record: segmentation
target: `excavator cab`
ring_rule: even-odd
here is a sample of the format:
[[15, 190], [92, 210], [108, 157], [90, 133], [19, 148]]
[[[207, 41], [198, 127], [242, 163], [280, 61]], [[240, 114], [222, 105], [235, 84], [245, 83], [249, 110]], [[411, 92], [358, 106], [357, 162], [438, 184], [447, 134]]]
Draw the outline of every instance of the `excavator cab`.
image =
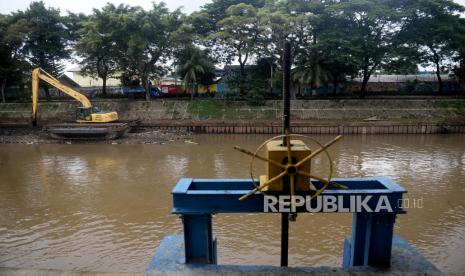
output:
[[76, 121], [89, 121], [91, 117], [92, 112], [92, 108], [84, 107], [78, 107], [76, 113]]

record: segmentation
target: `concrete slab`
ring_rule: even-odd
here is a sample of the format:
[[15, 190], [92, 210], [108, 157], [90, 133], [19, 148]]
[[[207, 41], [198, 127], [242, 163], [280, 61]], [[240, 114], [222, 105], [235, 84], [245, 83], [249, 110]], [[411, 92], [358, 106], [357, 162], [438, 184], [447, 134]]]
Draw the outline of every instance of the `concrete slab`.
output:
[[395, 236], [393, 243], [391, 265], [390, 269], [384, 270], [377, 269], [370, 267], [356, 267], [347, 269], [340, 267], [292, 267], [284, 268], [273, 266], [230, 265], [190, 265], [184, 263], [184, 243], [182, 235], [175, 235], [165, 237], [155, 252], [154, 256], [143, 274], [148, 276], [155, 275], [335, 275], [339, 276], [358, 275], [444, 275], [437, 268], [399, 236]]

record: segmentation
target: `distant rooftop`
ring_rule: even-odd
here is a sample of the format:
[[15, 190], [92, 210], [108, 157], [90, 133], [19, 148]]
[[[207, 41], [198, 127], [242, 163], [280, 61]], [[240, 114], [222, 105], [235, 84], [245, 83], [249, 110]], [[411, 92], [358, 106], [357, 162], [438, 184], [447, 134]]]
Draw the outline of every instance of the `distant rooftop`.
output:
[[73, 87], [80, 87], [80, 85], [68, 76], [66, 74], [62, 74], [62, 75], [58, 77], [58, 79], [61, 83], [62, 82], [67, 85]]
[[81, 67], [79, 66], [75, 67], [72, 68], [67, 70], [67, 72], [80, 72], [81, 71]]
[[[415, 75], [372, 75], [369, 80], [369, 82], [404, 82], [413, 81], [418, 80], [416, 81], [431, 82], [436, 82], [437, 78], [435, 74], [419, 74]], [[448, 80], [452, 79], [450, 75], [444, 74], [445, 75], [441, 75], [442, 80]], [[362, 82], [362, 78], [355, 78], [351, 80], [357, 82]]]

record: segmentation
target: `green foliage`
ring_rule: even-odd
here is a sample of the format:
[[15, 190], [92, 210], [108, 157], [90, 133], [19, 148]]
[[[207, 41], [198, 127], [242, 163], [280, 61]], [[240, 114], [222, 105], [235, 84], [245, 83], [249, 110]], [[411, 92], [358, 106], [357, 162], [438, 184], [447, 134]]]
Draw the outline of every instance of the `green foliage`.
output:
[[147, 84], [150, 77], [159, 77], [165, 74], [167, 68], [166, 64], [168, 60], [173, 54], [178, 45], [190, 43], [191, 39], [190, 34], [190, 27], [183, 25], [184, 16], [179, 9], [170, 12], [164, 2], [158, 4], [154, 2], [151, 10], [146, 11], [138, 7], [126, 15], [121, 18], [121, 23], [125, 30], [125, 36], [124, 51], [119, 64], [123, 68], [130, 74], [136, 75], [139, 78], [146, 89], [146, 97], [149, 101], [150, 96]]
[[456, 59], [458, 62], [458, 63], [453, 69], [453, 71], [456, 76], [461, 82], [465, 82], [465, 54], [461, 53]]
[[259, 26], [259, 21], [257, 15], [257, 9], [252, 5], [241, 3], [240, 4], [229, 6], [226, 10], [224, 18], [217, 23], [217, 31], [210, 35], [211, 39], [215, 40], [219, 47], [219, 51], [224, 53], [226, 63], [229, 63], [236, 57], [240, 66], [241, 74], [244, 75], [245, 65], [255, 51], [255, 47], [258, 41], [260, 31]]
[[238, 89], [235, 91], [230, 91], [230, 94], [226, 96], [228, 99], [237, 100], [245, 100], [252, 105], [260, 105], [264, 104], [265, 96], [269, 89], [269, 83], [267, 79], [262, 76], [263, 72], [259, 66], [251, 66], [245, 71], [245, 75], [243, 76], [240, 74], [235, 74], [228, 82], [228, 87], [235, 87]]
[[439, 92], [442, 92], [442, 82], [440, 74], [444, 67], [451, 67], [447, 63], [453, 56], [457, 54], [457, 45], [465, 42], [463, 33], [464, 27], [464, 20], [460, 17], [460, 13], [464, 11], [463, 7], [449, 0], [421, 0], [423, 1], [413, 2], [406, 8], [407, 16], [406, 24], [399, 37], [403, 44], [407, 44], [410, 48], [417, 49], [416, 55], [418, 62], [425, 66], [434, 65], [439, 84]]
[[120, 77], [121, 82], [123, 86], [125, 86], [136, 87], [141, 85], [140, 83], [140, 79], [136, 78], [125, 73], [122, 73]]
[[89, 19], [89, 16], [86, 15], [82, 13], [76, 14], [68, 11], [68, 15], [63, 18], [64, 23], [68, 31], [69, 35], [69, 41], [68, 41], [71, 47], [75, 50], [77, 40], [78, 41], [81, 37], [82, 39], [81, 33], [82, 35], [81, 30], [83, 26], [83, 23]]
[[62, 60], [70, 57], [70, 50], [68, 46], [70, 35], [66, 27], [64, 18], [60, 14], [59, 9], [50, 8], [46, 8], [44, 2], [32, 2], [29, 7], [25, 12], [19, 12], [13, 15], [19, 20], [26, 20], [29, 31], [23, 42], [24, 43], [23, 50], [27, 58], [33, 66], [37, 66], [42, 68], [53, 75], [57, 76], [63, 73], [64, 66]]
[[[188, 21], [193, 27], [193, 29], [198, 36], [198, 42], [207, 47], [217, 48], [216, 41], [217, 40], [213, 39], [209, 36], [218, 31], [220, 31], [221, 27], [218, 23], [225, 18], [227, 11], [229, 7], [243, 3], [250, 5], [256, 9], [264, 7], [265, 0], [215, 0], [210, 3], [205, 4], [200, 11], [194, 12], [189, 16]], [[218, 58], [223, 60], [227, 57], [221, 54], [225, 54], [215, 51], [217, 59]]]
[[198, 100], [190, 102], [188, 106], [188, 112], [196, 115], [201, 119], [220, 118], [222, 114], [222, 110], [224, 107], [222, 102], [216, 100], [204, 99], [200, 99], [202, 100]]
[[455, 100], [451, 101], [438, 101], [434, 103], [436, 107], [445, 108], [452, 108], [456, 109], [460, 111], [465, 111], [465, 100]]
[[[41, 67], [45, 70], [55, 75], [60, 75], [64, 70], [63, 60], [70, 57], [69, 38], [70, 40], [70, 30], [66, 25], [65, 19], [60, 15], [59, 10], [45, 7], [44, 2], [32, 2], [27, 10], [23, 12], [19, 11], [8, 16], [1, 16], [0, 21], [1, 34], [0, 37], [0, 56], [1, 60], [0, 71], [2, 100], [5, 101], [4, 92], [6, 86], [14, 83], [23, 86], [25, 80], [29, 79], [30, 71], [30, 67]], [[44, 87], [48, 98], [48, 86]]]
[[210, 3], [208, 3], [203, 7], [202, 11], [208, 13], [211, 18], [212, 22], [216, 23], [224, 18], [225, 15], [227, 10], [230, 6], [237, 5], [243, 3], [253, 6], [255, 8], [260, 8], [264, 6], [266, 1], [264, 0], [214, 0]]
[[29, 31], [26, 20], [19, 20], [10, 16], [0, 15], [0, 85], [2, 102], [5, 102], [5, 89], [13, 83], [19, 84], [23, 84], [28, 77], [23, 74], [29, 69], [28, 63], [24, 59], [24, 55], [22, 51], [23, 41]]
[[253, 90], [245, 96], [245, 100], [251, 105], [254, 106], [260, 106], [265, 104], [265, 96], [262, 90]]
[[361, 94], [363, 98], [366, 88], [366, 84], [371, 76], [388, 58], [390, 53], [394, 48], [397, 42], [396, 38], [402, 24], [403, 13], [401, 7], [396, 7], [396, 2], [389, 0], [372, 1], [366, 0], [343, 1], [332, 5], [328, 8], [331, 18], [335, 18], [336, 25], [339, 29], [338, 33], [348, 44], [348, 51], [352, 56], [363, 79]]
[[77, 56], [84, 73], [106, 79], [121, 74], [125, 83], [136, 82], [147, 87], [148, 80], [166, 75], [172, 69], [189, 84], [197, 83], [208, 84], [212, 82], [215, 62], [223, 64], [239, 64], [240, 72], [228, 81], [234, 97], [248, 100], [252, 104], [259, 104], [268, 92], [280, 87], [281, 76], [282, 42], [287, 39], [292, 45], [293, 66], [292, 75], [293, 81], [299, 85], [309, 85], [313, 88], [332, 83], [335, 94], [337, 85], [349, 76], [359, 76], [363, 78], [361, 96], [366, 89], [366, 84], [373, 73], [413, 74], [417, 72], [418, 65], [435, 66], [441, 90], [442, 84], [439, 73], [453, 69], [458, 79], [465, 80], [465, 30], [464, 7], [450, 0], [395, 1], [389, 0], [313, 1], [304, 0], [282, 1], [259, 0], [214, 0], [187, 17], [179, 10], [170, 11], [163, 2], [156, 2], [148, 11], [136, 6], [108, 4], [88, 15], [70, 13], [66, 16], [61, 16], [59, 10], [46, 7], [43, 2], [32, 2], [27, 10], [0, 16], [0, 77], [2, 89], [13, 84], [21, 85], [28, 81], [31, 66], [40, 66], [54, 75], [60, 75], [63, 70], [63, 61], [70, 58], [71, 52]]
[[178, 52], [176, 56], [176, 74], [182, 78], [185, 85], [192, 85], [199, 84], [208, 85], [213, 83], [213, 79], [215, 76], [215, 68], [212, 61], [205, 52], [195, 47], [190, 46], [185, 48]]
[[417, 50], [418, 49], [402, 46], [404, 45], [399, 45], [391, 51], [390, 55], [385, 63], [381, 67], [382, 73], [389, 74], [397, 74], [402, 75], [417, 74], [419, 70], [418, 69], [419, 56]]
[[100, 10], [94, 9], [93, 14], [87, 18], [83, 18], [76, 24], [78, 29], [76, 36], [78, 40], [75, 48], [76, 52], [82, 59], [80, 62], [82, 72], [93, 77], [100, 77], [103, 81], [102, 91], [105, 96], [106, 90], [106, 80], [120, 70], [118, 62], [122, 52], [121, 45], [124, 45], [121, 35], [124, 31], [119, 21], [120, 15], [129, 13], [131, 9], [129, 7], [121, 5], [117, 7], [112, 4], [108, 4]]
[[318, 51], [310, 50], [306, 55], [302, 54], [302, 55], [298, 62], [297, 66], [293, 69], [291, 73], [291, 77], [294, 82], [298, 84], [311, 84], [311, 87], [314, 88], [320, 87], [323, 83], [327, 83], [330, 79], [330, 73], [327, 69], [323, 64], [324, 61]]

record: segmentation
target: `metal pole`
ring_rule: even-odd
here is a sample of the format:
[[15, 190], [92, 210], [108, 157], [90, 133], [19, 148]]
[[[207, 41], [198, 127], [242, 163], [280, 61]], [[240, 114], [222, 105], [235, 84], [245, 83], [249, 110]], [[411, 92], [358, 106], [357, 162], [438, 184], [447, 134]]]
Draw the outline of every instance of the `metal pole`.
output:
[[[291, 59], [290, 54], [290, 43], [285, 40], [283, 50], [283, 134], [285, 134], [286, 128], [290, 133], [290, 71], [291, 67], [290, 62]], [[286, 140], [283, 136], [283, 145], [286, 146]]]
[[[290, 51], [290, 43], [287, 41], [285, 41], [283, 46], [283, 133], [290, 132], [290, 71], [291, 67], [290, 60], [291, 62]], [[290, 213], [282, 213], [281, 216], [281, 267], [288, 267], [288, 252], [289, 230], [289, 221]], [[289, 191], [289, 180], [282, 179], [284, 183], [286, 188], [283, 187], [283, 191]], [[287, 142], [286, 137], [283, 137], [283, 145], [287, 147]]]
[[289, 228], [289, 224], [288, 213], [281, 213], [281, 263], [281, 267], [287, 267], [288, 265], [288, 244]]

